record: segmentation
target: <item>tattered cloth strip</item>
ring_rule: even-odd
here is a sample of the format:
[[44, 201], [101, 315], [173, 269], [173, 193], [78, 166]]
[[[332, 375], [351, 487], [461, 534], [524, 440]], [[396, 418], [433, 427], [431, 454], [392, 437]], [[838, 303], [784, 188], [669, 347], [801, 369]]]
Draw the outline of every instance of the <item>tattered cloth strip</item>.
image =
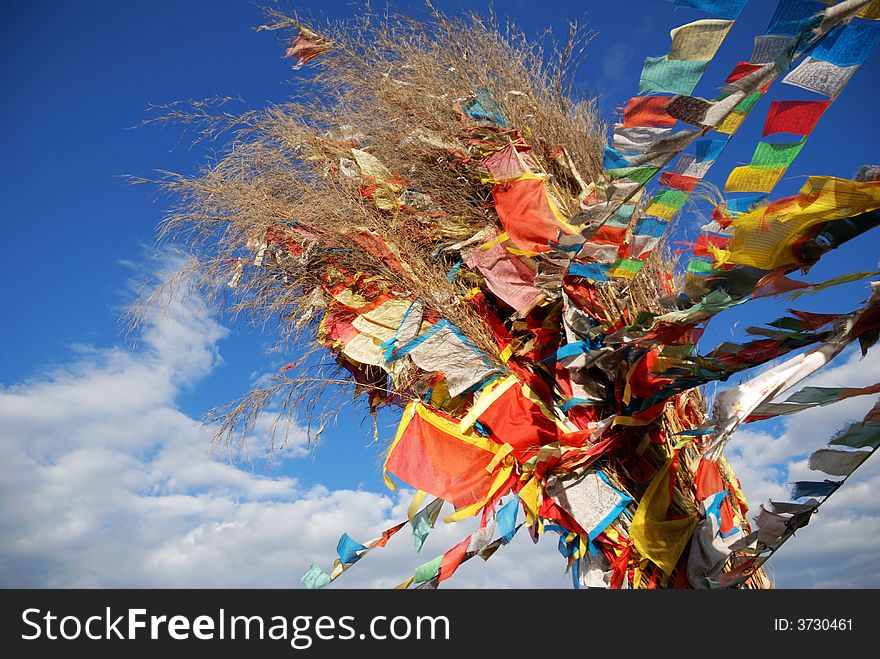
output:
[[872, 424], [865, 421], [857, 424], [851, 424], [835, 436], [828, 444], [831, 445], [846, 446], [853, 449], [868, 448], [876, 449], [880, 444], [880, 428], [877, 423]]
[[792, 499], [797, 499], [807, 497], [828, 497], [838, 489], [841, 483], [836, 481], [825, 480], [821, 482], [801, 481], [794, 482], [791, 495]]
[[299, 33], [290, 47], [286, 50], [286, 56], [296, 59], [297, 62], [294, 68], [298, 69], [313, 59], [327, 51], [332, 47], [332, 44], [322, 36], [304, 27], [299, 27]]
[[747, 419], [747, 422], [772, 418], [776, 416], [796, 413], [808, 409], [819, 406], [823, 406], [853, 397], [880, 393], [880, 383], [861, 388], [823, 387], [805, 387], [780, 403], [765, 403], [757, 407]]
[[819, 507], [820, 503], [817, 499], [811, 499], [806, 502], [801, 503], [770, 501], [772, 512], [784, 514], [796, 515], [799, 514], [812, 511]]
[[790, 516], [778, 512], [772, 512], [765, 509], [762, 504], [759, 514], [756, 518], [756, 525], [758, 528], [758, 539], [766, 545], [771, 546], [784, 536], [788, 528], [788, 524], [790, 520]]
[[[790, 290], [796, 291], [789, 296], [793, 300], [802, 295], [815, 293], [835, 286], [858, 281], [863, 279], [880, 275], [880, 269], [872, 271], [849, 273], [835, 277], [825, 281], [813, 284], [797, 285], [791, 285]], [[795, 282], [798, 284], [804, 284], [804, 282]], [[787, 280], [792, 283], [795, 280]]]
[[809, 469], [816, 471], [821, 471], [833, 476], [849, 476], [871, 455], [871, 451], [847, 451], [831, 449], [818, 449], [809, 457]]

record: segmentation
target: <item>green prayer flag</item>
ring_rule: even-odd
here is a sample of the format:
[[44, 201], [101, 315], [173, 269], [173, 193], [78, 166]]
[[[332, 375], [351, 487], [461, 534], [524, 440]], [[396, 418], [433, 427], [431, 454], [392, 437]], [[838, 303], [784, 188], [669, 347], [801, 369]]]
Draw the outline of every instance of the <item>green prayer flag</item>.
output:
[[678, 190], [671, 189], [662, 191], [654, 196], [651, 200], [651, 203], [660, 204], [673, 209], [680, 210], [688, 199], [688, 195]]
[[639, 88], [639, 94], [650, 94], [660, 92], [665, 92], [687, 96], [691, 95], [696, 85], [708, 64], [708, 61], [674, 60], [668, 60], [666, 56], [648, 57], [645, 61], [640, 77]]
[[414, 581], [420, 583], [428, 581], [438, 574], [442, 562], [443, 554], [434, 559], [417, 567], [414, 573]]
[[643, 184], [647, 183], [659, 170], [659, 168], [645, 167], [628, 167], [608, 170], [608, 174], [614, 179], [628, 178], [635, 182]]
[[330, 576], [314, 564], [311, 564], [307, 572], [301, 577], [300, 581], [309, 589], [322, 589], [328, 585], [331, 581]]
[[776, 144], [772, 144], [764, 142], [759, 142], [752, 157], [751, 166], [764, 169], [772, 169], [785, 168], [789, 167], [804, 146], [805, 140], [796, 143]]
[[629, 258], [621, 258], [614, 264], [613, 268], [617, 268], [631, 272], [638, 272], [645, 263], [641, 260]]
[[745, 113], [748, 113], [755, 104], [763, 95], [759, 92], [753, 92], [745, 97], [735, 106], [735, 110]]
[[870, 426], [859, 423], [855, 423], [850, 425], [830, 441], [828, 445], [836, 445], [847, 446], [851, 448], [867, 448], [865, 447], [877, 448], [880, 444], [880, 426]]
[[840, 387], [804, 387], [786, 399], [785, 402], [794, 403], [809, 403], [817, 405], [824, 405], [835, 402], [841, 399], [841, 395], [853, 391], [859, 391], [859, 389], [846, 388]]
[[611, 218], [606, 222], [606, 226], [628, 227], [633, 214], [635, 210], [635, 205], [631, 204], [623, 204], [616, 210]]
[[413, 540], [417, 552], [421, 550], [425, 540], [429, 534], [435, 523], [443, 504], [443, 499], [435, 499], [434, 501], [416, 514], [412, 520]]
[[713, 269], [712, 262], [704, 259], [693, 259], [688, 263], [687, 270], [688, 273], [701, 275], [710, 273]]

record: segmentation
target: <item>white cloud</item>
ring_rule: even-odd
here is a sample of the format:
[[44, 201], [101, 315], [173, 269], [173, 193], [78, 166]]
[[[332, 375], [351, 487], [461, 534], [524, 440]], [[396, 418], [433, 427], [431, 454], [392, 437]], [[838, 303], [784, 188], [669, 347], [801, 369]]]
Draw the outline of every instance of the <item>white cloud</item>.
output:
[[[880, 588], [880, 570], [876, 566], [880, 548], [880, 502], [875, 494], [880, 490], [880, 460], [874, 457], [859, 468], [846, 484], [823, 505], [808, 526], [782, 547], [770, 563], [778, 588]], [[781, 432], [772, 434], [759, 429], [762, 424], [754, 424], [736, 433], [725, 454], [739, 478], [755, 515], [759, 504], [770, 499], [788, 501], [792, 482], [799, 480], [824, 480], [827, 475], [807, 469], [807, 458], [814, 450], [824, 447], [834, 434], [849, 421], [860, 421], [876, 401], [876, 396], [865, 396], [801, 412], [786, 419]], [[840, 364], [829, 366], [804, 382], [801, 386], [835, 386], [862, 387], [880, 382], [880, 350], [874, 348], [863, 360], [857, 350], [851, 350]], [[792, 392], [786, 392], [780, 399], [786, 398]]]
[[[5, 586], [108, 587], [295, 587], [310, 561], [329, 569], [342, 531], [363, 542], [405, 518], [409, 494], [301, 486], [294, 477], [261, 473], [210, 457], [199, 422], [178, 410], [176, 399], [219, 364], [218, 344], [228, 334], [197, 296], [178, 301], [162, 325], [146, 328], [141, 349], [77, 347], [69, 361], [31, 379], [0, 388], [0, 439], [5, 449], [0, 481], [0, 584]], [[880, 485], [880, 464], [869, 461], [772, 562], [779, 587], [880, 587], [876, 557], [880, 541], [880, 505], [874, 495]], [[805, 458], [847, 420], [860, 418], [873, 400], [869, 396], [791, 416], [775, 436], [755, 426], [737, 433], [727, 452], [754, 506], [769, 498], [786, 498], [789, 482], [806, 476]], [[472, 558], [445, 587], [569, 587], [553, 533], [534, 547], [524, 529], [488, 562]], [[448, 549], [469, 533], [473, 523], [439, 524], [417, 555], [407, 528], [344, 575], [334, 587], [390, 587], [410, 576], [415, 567]], [[861, 361], [853, 354], [842, 364], [814, 377], [809, 384], [859, 386], [874, 383], [880, 370], [880, 352]], [[303, 433], [294, 432], [286, 458], [307, 456]], [[266, 436], [269, 421], [262, 419], [260, 435]]]
[[[0, 475], [0, 584], [9, 587], [294, 587], [311, 561], [329, 569], [342, 531], [364, 542], [405, 517], [408, 495], [349, 490], [303, 489], [293, 477], [255, 473], [246, 467], [210, 458], [207, 438], [196, 421], [177, 409], [176, 398], [219, 364], [218, 343], [228, 334], [197, 295], [177, 301], [160, 325], [153, 324], [144, 331], [141, 349], [76, 347], [69, 361], [28, 380], [0, 388], [0, 431], [5, 463]], [[564, 585], [563, 564], [550, 537], [535, 551], [525, 533], [485, 564], [477, 558], [464, 566], [451, 587]], [[389, 587], [408, 577], [416, 566], [451, 547], [469, 532], [469, 524], [440, 524], [417, 555], [406, 529], [345, 575], [338, 585], [345, 587]], [[294, 431], [285, 458], [307, 455], [304, 433]], [[268, 416], [258, 422], [257, 445], [265, 443], [271, 421]]]

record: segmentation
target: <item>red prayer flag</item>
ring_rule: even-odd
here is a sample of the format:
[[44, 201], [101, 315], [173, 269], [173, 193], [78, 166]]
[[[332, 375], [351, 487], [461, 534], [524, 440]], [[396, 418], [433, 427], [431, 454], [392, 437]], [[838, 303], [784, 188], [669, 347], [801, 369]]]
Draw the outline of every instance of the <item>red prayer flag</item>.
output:
[[468, 536], [444, 554], [441, 561], [438, 578], [438, 583], [441, 583], [451, 577], [464, 560], [472, 536]]
[[692, 192], [701, 179], [699, 179], [672, 172], [664, 172], [661, 176], [659, 181], [661, 185], [686, 192]]
[[558, 239], [558, 232], [564, 226], [555, 216], [544, 188], [544, 181], [540, 179], [522, 179], [495, 185], [493, 191], [493, 198], [499, 218], [511, 241], [520, 249], [541, 252], [550, 251], [549, 241]]
[[717, 463], [703, 458], [699, 464], [694, 479], [696, 486], [696, 497], [698, 501], [703, 501], [712, 495], [727, 489]]
[[731, 239], [725, 236], [707, 235], [702, 235], [697, 238], [694, 250], [694, 255], [698, 257], [710, 258], [714, 256], [709, 248], [710, 245], [720, 249], [727, 249]]
[[382, 532], [380, 539], [373, 545], [373, 548], [381, 548], [385, 546], [391, 537], [395, 534], [405, 526], [407, 522], [403, 522]]
[[733, 529], [735, 522], [735, 518], [729, 501], [729, 497], [725, 496], [720, 508], [720, 531], [723, 533], [727, 533]]
[[775, 101], [771, 103], [763, 130], [763, 136], [781, 132], [806, 135], [812, 131], [822, 114], [829, 105], [831, 101]]
[[624, 127], [642, 126], [663, 127], [670, 127], [676, 123], [676, 119], [672, 117], [666, 112], [666, 108], [672, 97], [654, 96], [638, 96], [630, 99], [624, 109], [623, 122]]
[[[524, 461], [534, 456], [540, 447], [553, 442], [560, 441], [562, 432], [554, 420], [543, 414], [538, 405], [524, 394], [520, 385], [514, 385], [504, 392], [479, 416], [479, 420], [491, 430], [492, 436], [497, 442], [510, 444], [513, 448], [513, 455]], [[573, 439], [578, 439], [582, 443], [589, 434], [588, 430], [571, 433]]]
[[419, 410], [427, 411], [428, 415], [444, 418], [456, 424], [458, 420], [429, 410], [420, 405], [404, 430], [399, 440], [392, 447], [386, 465], [388, 471], [413, 487], [450, 502], [458, 508], [465, 507], [483, 500], [488, 496], [495, 474], [486, 470], [496, 454], [464, 441], [429, 422], [419, 414]]
[[[765, 65], [757, 64], [752, 64], [745, 62], [739, 62], [734, 68], [725, 81], [727, 83], [731, 83], [741, 79], [762, 68]], [[764, 93], [769, 87], [772, 82], [772, 80], [760, 88], [759, 92]]]
[[786, 277], [784, 271], [779, 269], [770, 272], [756, 283], [752, 295], [753, 298], [779, 295], [787, 292], [810, 287], [808, 283], [796, 280]]

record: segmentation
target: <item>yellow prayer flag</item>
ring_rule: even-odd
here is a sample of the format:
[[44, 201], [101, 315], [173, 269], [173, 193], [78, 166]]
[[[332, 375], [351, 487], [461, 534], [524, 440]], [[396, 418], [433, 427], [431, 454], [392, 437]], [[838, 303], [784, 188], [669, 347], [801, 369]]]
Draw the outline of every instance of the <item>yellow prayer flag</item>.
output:
[[719, 48], [733, 24], [733, 20], [718, 20], [709, 19], [700, 20], [677, 27], [671, 31], [672, 46], [666, 59], [673, 60], [707, 61], [711, 60]]
[[733, 221], [733, 236], [728, 247], [728, 262], [770, 270], [785, 265], [798, 262], [790, 247], [812, 226], [825, 222], [849, 218], [880, 208], [880, 183], [851, 181], [832, 177], [810, 177], [797, 196], [740, 216]]
[[633, 518], [630, 531], [630, 537], [641, 556], [648, 559], [655, 564], [667, 575], [671, 574], [683, 551], [690, 541], [694, 528], [698, 522], [697, 517], [691, 516], [677, 520], [666, 520], [667, 511], [670, 505], [669, 486], [671, 461], [657, 472], [641, 500]]
[[732, 170], [725, 184], [725, 192], [756, 192], [769, 193], [785, 173], [786, 168], [765, 169], [748, 166], [740, 166]]
[[733, 134], [739, 127], [747, 115], [745, 113], [737, 111], [733, 111], [724, 118], [713, 130], [726, 134]]
[[673, 208], [662, 204], [652, 203], [644, 211], [645, 215], [656, 217], [670, 222], [678, 212], [678, 209]]

